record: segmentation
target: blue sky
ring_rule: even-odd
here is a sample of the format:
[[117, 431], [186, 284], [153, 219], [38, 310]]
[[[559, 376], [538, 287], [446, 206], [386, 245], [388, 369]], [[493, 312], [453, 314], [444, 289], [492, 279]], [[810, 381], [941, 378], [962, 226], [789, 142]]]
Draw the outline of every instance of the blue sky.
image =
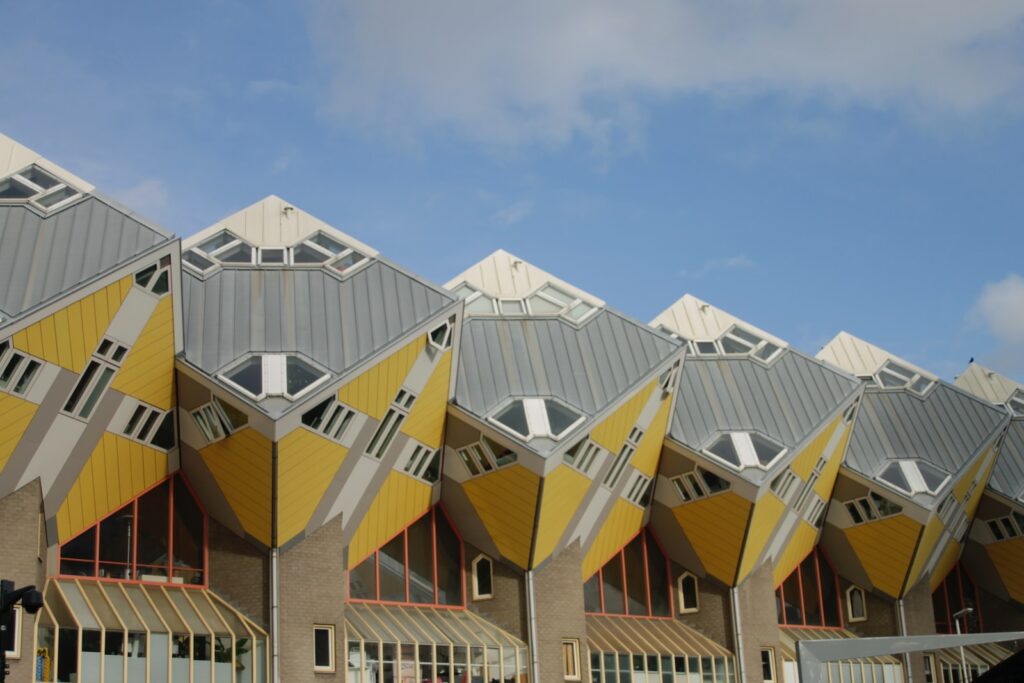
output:
[[494, 3], [488, 2], [225, 2], [126, 3], [122, 6], [41, 2], [7, 4], [0, 32], [0, 129], [174, 231], [185, 236], [269, 194], [278, 194], [435, 282], [444, 281], [500, 246], [647, 320], [688, 291], [813, 353], [842, 328], [951, 379], [971, 357], [1024, 381], [1024, 7], [1018, 2], [858, 2], [700, 3], [683, 0]]

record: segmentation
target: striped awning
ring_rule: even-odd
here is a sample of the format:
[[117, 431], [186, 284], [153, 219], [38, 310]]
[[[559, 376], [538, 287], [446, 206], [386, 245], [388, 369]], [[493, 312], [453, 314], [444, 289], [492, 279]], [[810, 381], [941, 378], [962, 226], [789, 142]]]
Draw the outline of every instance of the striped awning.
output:
[[[796, 641], [807, 640], [847, 639], [858, 638], [856, 634], [846, 630], [833, 628], [823, 629], [796, 627], [781, 627], [781, 646], [783, 659], [796, 661]], [[893, 656], [886, 655], [862, 658], [855, 660], [862, 663], [879, 664], [902, 665], [902, 660]]]
[[[987, 668], [992, 668], [1014, 653], [1002, 645], [997, 643], [964, 646], [964, 658], [968, 666], [981, 666]], [[959, 648], [948, 648], [934, 652], [939, 661], [955, 669], [959, 668], [961, 664], [960, 652]]]
[[588, 645], [592, 651], [626, 653], [647, 653], [674, 656], [678, 655], [723, 657], [730, 659], [734, 656], [731, 651], [676, 619], [650, 619], [586, 615]]
[[526, 644], [522, 640], [492, 624], [468, 610], [393, 605], [351, 602], [346, 607], [345, 619], [350, 638], [359, 638], [365, 641], [391, 643], [428, 643], [458, 646], [471, 646], [525, 648]]

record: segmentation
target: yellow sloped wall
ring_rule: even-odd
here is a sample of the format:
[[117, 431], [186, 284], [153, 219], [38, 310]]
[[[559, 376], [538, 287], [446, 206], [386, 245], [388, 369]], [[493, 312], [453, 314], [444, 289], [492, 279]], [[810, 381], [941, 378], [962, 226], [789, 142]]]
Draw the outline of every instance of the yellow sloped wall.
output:
[[515, 464], [469, 480], [462, 484], [463, 489], [488, 533], [504, 557], [523, 569], [528, 568], [540, 477], [523, 466]]
[[780, 555], [778, 560], [773, 568], [773, 586], [778, 586], [787, 578], [813, 549], [818, 536], [818, 529], [801, 519], [793, 533], [792, 537]]
[[166, 295], [157, 305], [138, 339], [129, 352], [111, 385], [112, 389], [116, 390], [163, 410], [170, 410], [174, 399], [174, 334], [172, 298]]
[[278, 544], [283, 545], [303, 531], [348, 453], [348, 449], [307, 429], [301, 427], [286, 435], [278, 444]]
[[742, 549], [744, 535], [752, 507], [750, 501], [732, 492], [725, 492], [673, 508], [673, 513], [690, 542], [707, 572], [727, 585], [732, 585], [735, 579]]
[[169, 474], [167, 454], [110, 432], [105, 432], [57, 512], [58, 539], [63, 543], [137, 496], [143, 491], [165, 478]]
[[388, 475], [355, 533], [349, 546], [348, 565], [351, 569], [430, 509], [432, 487], [401, 472], [392, 470]]
[[591, 482], [586, 476], [563, 463], [545, 477], [534, 549], [533, 567], [536, 567], [548, 558], [554, 550], [566, 527], [581, 504], [590, 486]]
[[843, 531], [873, 585], [892, 598], [898, 598], [912, 561], [918, 536], [921, 532], [922, 525], [903, 514], [847, 528]]
[[933, 591], [940, 585], [959, 559], [962, 546], [958, 542], [951, 540], [947, 545], [936, 565], [929, 578], [930, 590]]
[[35, 414], [37, 406], [30, 402], [14, 396], [0, 393], [0, 436], [0, 471], [2, 471]]
[[801, 453], [795, 457], [791, 464], [791, 469], [804, 483], [809, 479], [814, 467], [824, 452], [838, 424], [842, 419], [842, 415], [838, 416], [813, 439], [807, 445]]
[[640, 414], [657, 384], [657, 380], [654, 380], [641, 389], [592, 430], [591, 435], [592, 440], [614, 454], [618, 453], [630, 431], [635, 425]]
[[666, 399], [661, 402], [658, 410], [649, 427], [642, 438], [632, 459], [631, 464], [638, 470], [648, 477], [653, 477], [657, 470], [660, 455], [663, 445], [670, 413], [671, 401]]
[[338, 396], [339, 401], [378, 420], [382, 418], [426, 343], [426, 334], [420, 334], [414, 340], [339, 389]]
[[451, 376], [452, 352], [449, 348], [437, 363], [427, 383], [417, 399], [402, 427], [401, 431], [412, 438], [432, 448], [440, 448], [447, 407], [448, 392]]
[[829, 502], [845, 456], [847, 446], [852, 433], [851, 425], [842, 426], [843, 433], [830, 460], [825, 466], [813, 490], [820, 497], [827, 503]]
[[746, 535], [746, 542], [743, 548], [739, 572], [736, 578], [737, 584], [743, 581], [754, 568], [763, 551], [771, 541], [782, 518], [787, 508], [783, 502], [771, 492], [767, 492], [755, 504], [751, 514], [749, 531]]
[[985, 546], [986, 551], [1009, 594], [1016, 602], [1024, 604], [1024, 536], [997, 542]]
[[79, 300], [17, 333], [12, 340], [15, 347], [73, 372], [80, 374], [132, 286], [132, 277], [128, 276], [94, 293]]
[[619, 497], [603, 523], [600, 530], [584, 557], [581, 570], [583, 580], [587, 579], [597, 571], [613, 554], [619, 550], [640, 531], [643, 520], [643, 510], [636, 506], [624, 500]]
[[269, 546], [271, 542], [272, 453], [270, 440], [249, 426], [229, 437], [201, 449], [200, 454], [245, 531], [263, 544]]

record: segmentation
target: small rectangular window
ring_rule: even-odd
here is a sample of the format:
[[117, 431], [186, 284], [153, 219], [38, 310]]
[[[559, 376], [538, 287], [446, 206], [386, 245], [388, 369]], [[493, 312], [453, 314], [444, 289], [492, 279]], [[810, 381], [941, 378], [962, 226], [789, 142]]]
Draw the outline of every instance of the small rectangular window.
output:
[[4, 625], [8, 628], [4, 631], [0, 640], [0, 646], [4, 647], [7, 659], [20, 659], [21, 655], [22, 610], [22, 605], [15, 605], [10, 615], [8, 623]]
[[763, 648], [761, 651], [762, 673], [762, 680], [766, 683], [772, 683], [776, 682], [774, 656], [774, 648]]
[[575, 639], [566, 639], [562, 641], [563, 655], [564, 680], [577, 681], [581, 679], [579, 653], [579, 641]]
[[315, 625], [314, 630], [314, 671], [323, 672], [335, 672], [334, 634], [335, 630], [333, 625]]

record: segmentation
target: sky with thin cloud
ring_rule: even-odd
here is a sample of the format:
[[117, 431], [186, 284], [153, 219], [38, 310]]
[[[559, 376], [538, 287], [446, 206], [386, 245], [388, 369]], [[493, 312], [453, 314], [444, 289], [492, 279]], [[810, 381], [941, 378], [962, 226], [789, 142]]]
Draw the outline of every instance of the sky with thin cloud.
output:
[[273, 192], [428, 278], [442, 283], [500, 246], [551, 271], [640, 319], [649, 320], [685, 292], [692, 293], [812, 353], [843, 329], [951, 379], [973, 358], [1024, 381], [1024, 6], [1018, 0], [965, 3], [960, 0], [784, 0], [774, 3], [680, 0], [522, 2], [431, 0], [127, 3], [118, 8], [41, 0], [6, 5], [0, 29], [0, 129], [97, 185], [100, 189], [184, 237]]

